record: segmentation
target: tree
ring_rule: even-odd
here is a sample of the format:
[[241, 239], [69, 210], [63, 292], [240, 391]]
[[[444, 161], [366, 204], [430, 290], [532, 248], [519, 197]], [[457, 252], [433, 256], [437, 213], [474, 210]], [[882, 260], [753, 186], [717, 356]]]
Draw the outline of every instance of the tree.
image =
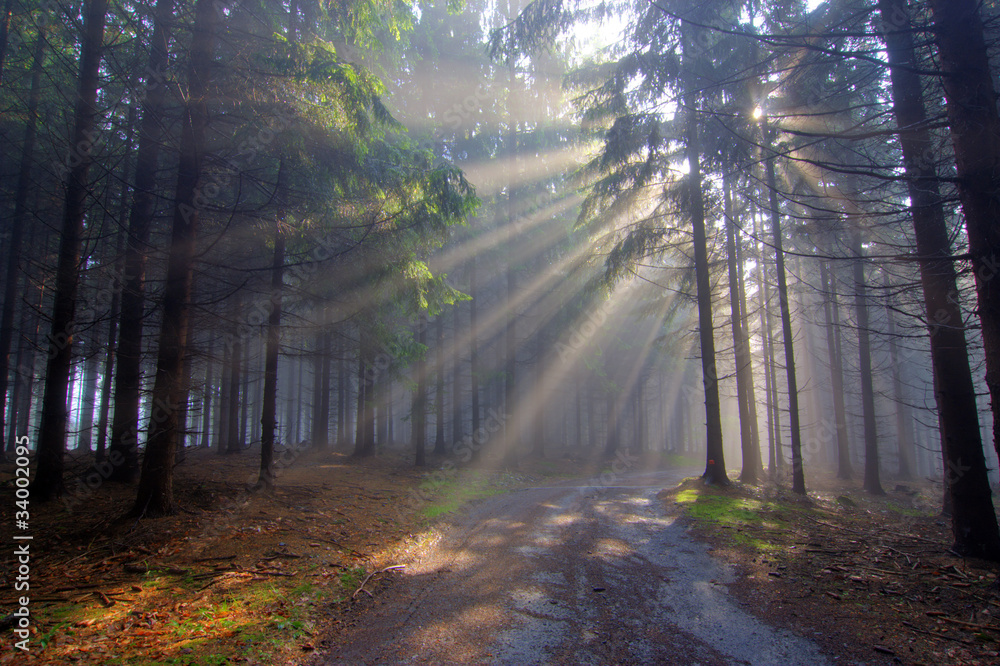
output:
[[64, 493], [63, 458], [66, 442], [68, 416], [67, 395], [72, 363], [76, 302], [79, 283], [79, 265], [89, 185], [88, 178], [93, 159], [93, 133], [96, 125], [100, 62], [102, 57], [107, 0], [87, 0], [84, 5], [84, 23], [71, 149], [66, 161], [73, 164], [68, 170], [62, 223], [51, 329], [49, 336], [49, 359], [46, 370], [41, 422], [38, 438], [38, 463], [32, 487], [34, 501], [44, 502]]
[[862, 243], [861, 230], [855, 226], [848, 230], [851, 240], [851, 247], [854, 258], [852, 264], [853, 270], [856, 320], [858, 332], [859, 368], [861, 379], [865, 453], [864, 487], [867, 492], [877, 495], [884, 495], [880, 480], [880, 470], [874, 398], [874, 390], [872, 382], [872, 369], [869, 312], [865, 271], [865, 255]]
[[837, 440], [837, 479], [850, 480], [853, 476], [848, 440], [844, 391], [844, 377], [840, 335], [839, 304], [832, 275], [826, 260], [820, 260], [821, 283], [824, 294], [824, 311], [831, 379], [831, 390], [834, 407], [835, 432]]
[[[285, 234], [282, 228], [283, 216], [277, 216], [275, 222], [271, 291], [271, 310], [268, 321], [263, 394], [263, 405], [261, 439], [261, 459], [258, 485], [268, 492], [273, 491], [275, 470], [273, 460], [274, 446], [277, 427], [277, 395], [278, 359], [280, 348], [282, 295], [285, 243]], [[281, 164], [278, 177], [279, 188], [283, 187], [281, 171], [285, 166]]]
[[163, 299], [163, 320], [160, 331], [155, 381], [152, 396], [153, 411], [150, 420], [137, 497], [131, 513], [141, 516], [155, 516], [173, 513], [173, 466], [179, 435], [178, 406], [187, 399], [182, 373], [189, 331], [192, 274], [200, 210], [198, 200], [208, 121], [208, 99], [217, 27], [220, 17], [213, 0], [198, 0], [195, 9], [188, 82], [188, 94], [183, 117], [181, 148], [177, 176], [172, 236], [168, 260], [167, 279]]
[[790, 439], [792, 459], [793, 491], [800, 494], [806, 494], [801, 445], [801, 431], [799, 419], [798, 390], [795, 368], [793, 333], [791, 322], [781, 223], [781, 213], [778, 207], [777, 188], [774, 162], [775, 156], [772, 146], [773, 139], [769, 135], [769, 130], [762, 124], [765, 145], [770, 149], [765, 157], [766, 184], [769, 192], [769, 202], [777, 284], [788, 390]]
[[943, 86], [956, 163], [958, 191], [965, 217], [971, 262], [976, 279], [979, 315], [986, 358], [986, 383], [990, 393], [994, 419], [994, 445], [1000, 456], [1000, 285], [994, 284], [1000, 262], [1000, 228], [996, 223], [996, 212], [1000, 206], [1000, 122], [979, 5], [975, 0], [930, 0], [934, 21], [934, 32], [942, 69], [941, 81]]
[[732, 331], [735, 354], [743, 465], [741, 471], [740, 480], [746, 483], [757, 483], [762, 472], [759, 441], [757, 437], [756, 414], [751, 417], [751, 406], [754, 402], [752, 366], [748, 336], [746, 330], [745, 306], [740, 287], [740, 272], [742, 263], [738, 261], [735, 233], [735, 224], [730, 184], [727, 179], [724, 183], [724, 200], [725, 212], [727, 268], [728, 273]]
[[[909, 14], [903, 0], [879, 0], [890, 68], [894, 112], [906, 169], [911, 217], [915, 233], [923, 295], [929, 330], [935, 394], [940, 424], [945, 476], [952, 502], [952, 527], [956, 552], [996, 559], [1000, 553], [1000, 539], [987, 477], [973, 383], [963, 326], [963, 318], [955, 298], [957, 280], [934, 162], [926, 158], [933, 153], [933, 144], [926, 123], [923, 90], [917, 68]], [[962, 2], [953, 7], [935, 3], [935, 16], [951, 16], [942, 27], [952, 31], [940, 33], [940, 39], [949, 46], [946, 51], [966, 52], [955, 31], [961, 29], [973, 49], [981, 35], [963, 32], [976, 27], [974, 3]], [[961, 85], [961, 79], [944, 83], [949, 95], [949, 113], [953, 120], [953, 134], [967, 128], [964, 123], [974, 122], [959, 108], [952, 110], [954, 95], [975, 94], [976, 90]], [[977, 59], [978, 70], [964, 71], [965, 63], [950, 54], [943, 59], [947, 71], [951, 67], [952, 76], [974, 76], [982, 71], [984, 54], [964, 55]], [[963, 197], [975, 211], [982, 194], [966, 193]], [[974, 143], [966, 145], [966, 137], [954, 136], [956, 146], [976, 150]], [[959, 184], [960, 193], [979, 180]], [[970, 138], [996, 141], [996, 134]], [[976, 164], [965, 163], [959, 170], [974, 169]], [[997, 397], [991, 384], [990, 389], [995, 408]], [[979, 298], [1000, 293], [995, 289]], [[969, 25], [959, 24], [963, 16]]]
[[147, 70], [149, 74], [145, 84], [136, 160], [134, 193], [128, 224], [123, 280], [120, 299], [120, 317], [115, 378], [114, 405], [109, 455], [119, 462], [113, 468], [108, 480], [128, 483], [135, 479], [139, 471], [138, 442], [143, 346], [143, 324], [145, 316], [145, 291], [147, 256], [157, 197], [156, 190], [160, 151], [164, 138], [164, 120], [167, 101], [167, 73], [169, 65], [169, 29], [174, 9], [174, 0], [157, 0], [154, 11], [154, 22]]
[[[41, 76], [44, 63], [46, 38], [44, 26], [40, 26], [33, 47], [30, 90], [27, 105], [25, 135], [22, 145], [11, 225], [11, 234], [6, 250], [7, 254], [2, 311], [0, 309], [0, 397], [6, 396], [10, 362], [11, 347], [15, 329], [14, 320], [20, 274], [19, 263], [24, 233], [28, 194], [31, 187], [38, 123], [38, 111], [41, 95]], [[0, 78], [3, 70], [2, 57], [6, 50], [7, 35], [12, 3], [8, 0], [0, 23], [2, 42], [0, 53]], [[6, 400], [0, 398], [0, 433], [5, 433], [6, 417]]]

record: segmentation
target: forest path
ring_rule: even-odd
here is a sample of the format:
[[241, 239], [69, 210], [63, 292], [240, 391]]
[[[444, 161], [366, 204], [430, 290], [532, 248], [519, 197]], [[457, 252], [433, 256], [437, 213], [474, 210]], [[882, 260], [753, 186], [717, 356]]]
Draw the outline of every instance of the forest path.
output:
[[706, 546], [690, 537], [684, 527], [661, 513], [657, 492], [677, 484], [691, 469], [617, 475], [610, 484], [577, 480], [525, 489], [484, 501], [440, 531], [439, 537], [421, 549], [389, 588], [375, 597], [375, 605], [352, 626], [334, 636], [332, 645], [315, 662], [322, 664], [538, 664], [737, 664], [814, 665], [831, 663], [811, 641], [770, 626], [740, 608], [727, 592], [733, 571], [711, 557]]

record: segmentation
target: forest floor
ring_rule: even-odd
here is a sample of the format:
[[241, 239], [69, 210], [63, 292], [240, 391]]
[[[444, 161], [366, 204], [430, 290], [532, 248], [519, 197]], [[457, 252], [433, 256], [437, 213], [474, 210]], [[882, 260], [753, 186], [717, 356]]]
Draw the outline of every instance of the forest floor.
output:
[[[273, 496], [246, 490], [256, 476], [257, 457], [252, 450], [231, 457], [194, 449], [175, 471], [175, 491], [180, 511], [174, 516], [139, 521], [123, 518], [134, 499], [134, 488], [105, 482], [92, 491], [75, 480], [88, 475], [89, 459], [71, 460], [72, 491], [63, 502], [32, 506], [31, 623], [30, 653], [3, 647], [0, 664], [134, 664], [138, 665], [301, 664], [320, 655], [341, 627], [355, 626], [381, 594], [389, 596], [399, 572], [393, 568], [432, 539], [434, 523], [488, 497], [535, 486], [609, 474], [609, 466], [564, 459], [523, 460], [516, 473], [484, 466], [445, 473], [414, 469], [410, 456], [390, 453], [361, 461], [339, 453], [304, 452], [282, 470]], [[820, 483], [807, 501], [771, 485], [709, 489], [693, 479], [661, 493], [662, 509], [685, 524], [740, 573], [728, 588], [762, 619], [812, 638], [826, 650], [869, 663], [940, 664], [991, 664], [1000, 661], [1000, 602], [996, 567], [948, 555], [949, 525], [936, 515], [935, 485], [909, 485], [872, 499], [855, 489]], [[4, 637], [11, 637], [9, 611], [15, 607], [13, 558], [0, 561], [0, 599]], [[0, 505], [0, 538], [10, 544], [13, 500]], [[11, 499], [13, 467], [5, 462], [0, 467], [2, 495]], [[647, 461], [663, 469], [682, 460]]]
[[[125, 517], [135, 498], [135, 487], [100, 481], [90, 457], [68, 457], [67, 483], [69, 491], [62, 501], [31, 506], [30, 652], [11, 649], [14, 601], [26, 593], [14, 591], [15, 559], [6, 555], [0, 563], [0, 626], [5, 639], [0, 664], [134, 664], [138, 665], [297, 664], [316, 648], [316, 640], [347, 617], [360, 612], [358, 602], [378, 587], [400, 553], [427, 537], [426, 526], [469, 502], [543, 479], [589, 473], [590, 467], [565, 460], [523, 465], [531, 474], [488, 467], [445, 472], [415, 469], [411, 454], [389, 453], [361, 460], [337, 452], [278, 455], [279, 476], [273, 496], [248, 490], [256, 478], [260, 452], [253, 448], [237, 455], [221, 455], [202, 449], [188, 449], [186, 460], [175, 469], [175, 496], [179, 510], [175, 516], [137, 521]], [[0, 486], [5, 501], [0, 506], [0, 539], [10, 545], [13, 525], [13, 463], [1, 463]]]
[[810, 479], [808, 500], [771, 484], [753, 486], [737, 483], [724, 489], [706, 487], [699, 479], [686, 479], [679, 487], [660, 492], [667, 514], [679, 516], [692, 528], [692, 533], [712, 545], [714, 555], [734, 565], [738, 574], [729, 591], [768, 622], [812, 637], [827, 650], [873, 663], [920, 665], [983, 665], [1000, 663], [1000, 566], [948, 553], [952, 541], [949, 519], [940, 515], [941, 485], [924, 482], [886, 483], [887, 496], [874, 498], [861, 490], [860, 483], [826, 479]]

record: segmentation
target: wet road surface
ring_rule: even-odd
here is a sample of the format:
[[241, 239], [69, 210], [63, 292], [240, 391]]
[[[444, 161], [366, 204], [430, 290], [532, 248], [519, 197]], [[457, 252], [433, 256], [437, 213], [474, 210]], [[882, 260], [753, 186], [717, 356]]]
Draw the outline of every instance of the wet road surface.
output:
[[734, 574], [671, 518], [663, 516], [656, 493], [692, 474], [692, 470], [620, 475], [608, 483], [575, 481], [526, 489], [483, 501], [448, 526], [409, 563], [357, 624], [338, 634], [316, 664], [700, 664], [819, 665], [837, 663], [822, 655], [815, 644], [788, 631], [774, 628], [744, 611], [727, 593]]

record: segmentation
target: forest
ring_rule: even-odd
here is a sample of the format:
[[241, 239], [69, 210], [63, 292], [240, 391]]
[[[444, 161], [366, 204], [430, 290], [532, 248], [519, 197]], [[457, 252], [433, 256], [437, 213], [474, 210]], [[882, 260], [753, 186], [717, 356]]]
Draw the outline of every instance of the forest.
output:
[[[910, 486], [927, 488], [950, 537], [937, 545], [956, 556], [1000, 563], [1000, 538], [993, 494], [1000, 485], [1000, 226], [1000, 118], [996, 100], [1000, 4], [987, 0], [416, 0], [0, 0], [0, 272], [0, 404], [6, 532], [35, 528], [114, 494], [109, 520], [152, 527], [200, 502], [181, 481], [201, 466], [247, 460], [243, 497], [275, 497], [289, 469], [322, 461], [402, 461], [399, 473], [446, 476], [461, 469], [537, 470], [542, 461], [585, 461], [618, 473], [638, 459], [697, 469], [704, 485], [782, 488], [807, 499], [815, 488], [857, 488], [873, 499]], [[196, 492], [236, 492], [209, 479]]]

